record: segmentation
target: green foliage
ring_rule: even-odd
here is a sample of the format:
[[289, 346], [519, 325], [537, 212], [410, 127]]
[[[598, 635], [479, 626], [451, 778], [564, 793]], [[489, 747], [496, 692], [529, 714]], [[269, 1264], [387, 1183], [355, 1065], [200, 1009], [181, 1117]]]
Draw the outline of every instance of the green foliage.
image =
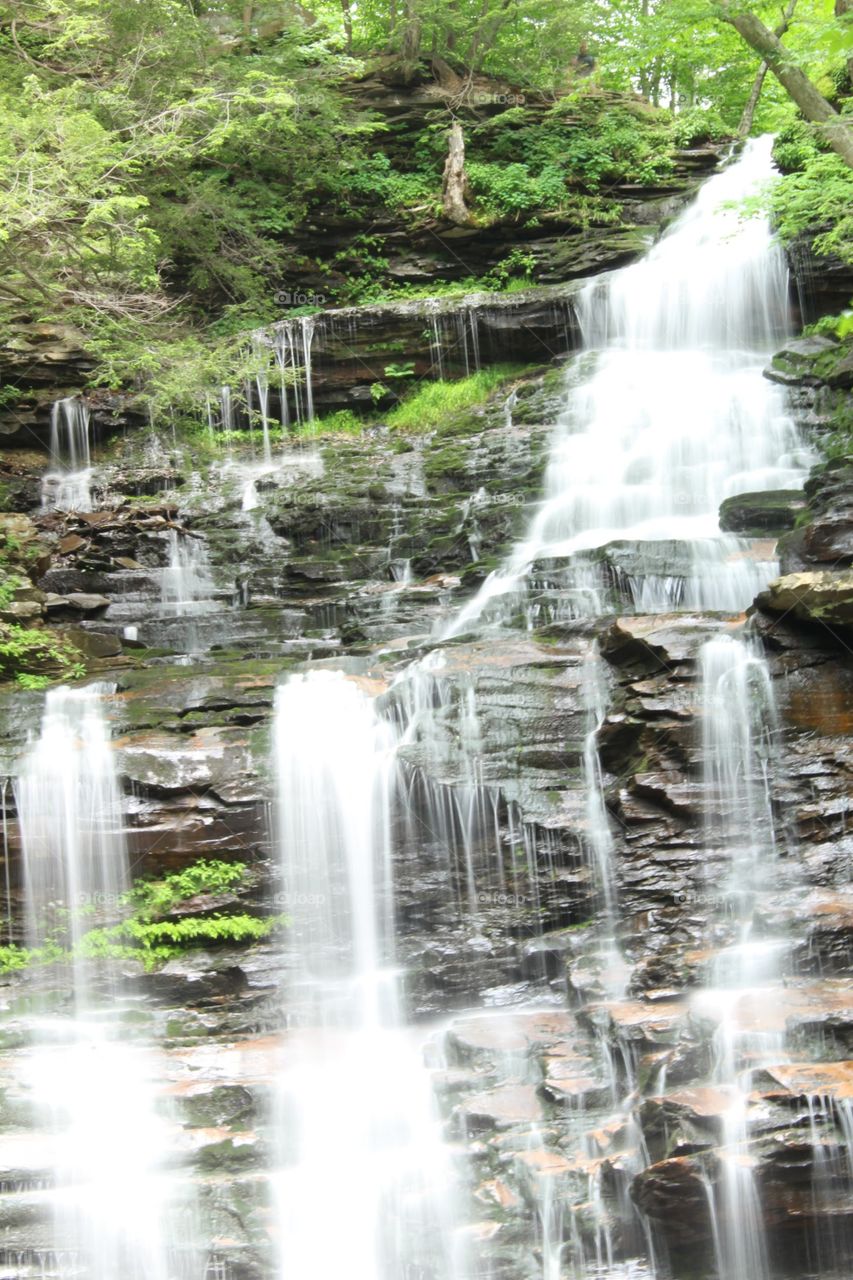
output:
[[301, 438], [313, 438], [325, 436], [360, 434], [364, 429], [366, 421], [352, 410], [339, 410], [308, 421], [303, 421], [296, 429], [296, 434]]
[[392, 363], [384, 367], [383, 373], [385, 377], [393, 380], [408, 379], [415, 376], [415, 364], [412, 360], [401, 364]]
[[220, 41], [213, 26], [191, 6], [167, 0], [131, 5], [122, 0], [36, 0], [17, 15], [17, 43], [0, 42], [0, 263], [3, 267], [0, 304], [52, 315], [58, 306], [80, 305], [85, 329], [91, 315], [155, 319], [164, 308], [163, 286], [191, 291], [195, 302], [260, 300], [271, 295], [270, 273], [287, 270], [280, 237], [292, 229], [323, 190], [333, 184], [355, 141], [372, 128], [345, 112], [334, 85], [352, 64], [336, 52], [323, 23], [310, 29], [293, 13], [273, 41], [255, 49]]
[[50, 632], [0, 624], [0, 678], [18, 678], [22, 675], [46, 675], [51, 674], [64, 679], [73, 679], [84, 675], [86, 669], [83, 655], [73, 645]]
[[476, 208], [488, 217], [517, 216], [544, 207], [559, 208], [566, 194], [565, 181], [559, 169], [554, 166], [546, 166], [538, 173], [533, 173], [527, 164], [515, 163], [506, 165], [499, 163], [471, 161], [466, 167]]
[[528, 287], [533, 281], [533, 275], [536, 265], [536, 259], [534, 255], [520, 246], [514, 246], [510, 252], [483, 277], [482, 283], [489, 289], [502, 290], [509, 290], [515, 287]]
[[14, 973], [26, 968], [31, 961], [32, 953], [14, 944], [0, 946], [0, 974]]
[[44, 675], [37, 675], [21, 672], [19, 672], [15, 678], [17, 684], [22, 688], [29, 691], [39, 691], [48, 687], [52, 682], [52, 678]]
[[[137, 881], [124, 900], [124, 908], [132, 913], [117, 923], [88, 930], [80, 939], [77, 953], [81, 958], [114, 960], [137, 959], [150, 969], [189, 948], [225, 944], [244, 945], [264, 939], [286, 922], [283, 916], [261, 918], [242, 912], [213, 912], [207, 915], [188, 915], [176, 920], [162, 919], [172, 910], [197, 898], [213, 898], [236, 888], [245, 880], [247, 864], [215, 860], [198, 862], [182, 871], [157, 880], [142, 879]], [[0, 972], [13, 972], [34, 964], [46, 964], [68, 959], [68, 912], [57, 912], [61, 922], [46, 944], [34, 951], [13, 946], [0, 948]], [[79, 909], [77, 915], [85, 915], [87, 910]]]
[[13, 944], [0, 946], [0, 974], [9, 974], [18, 972], [35, 965], [49, 965], [67, 958], [67, 953], [55, 939], [51, 939], [39, 948], [26, 948]]
[[[756, 71], [756, 55], [721, 17], [714, 0], [516, 0], [409, 0], [399, 13], [382, 0], [352, 5], [323, 0], [266, 8], [225, 0], [35, 0], [15, 7], [14, 39], [8, 21], [0, 21], [0, 327], [22, 318], [67, 320], [81, 328], [94, 354], [101, 386], [134, 386], [151, 398], [154, 411], [190, 430], [206, 391], [226, 381], [236, 388], [249, 373], [249, 354], [233, 336], [282, 317], [275, 298], [291, 289], [288, 272], [326, 272], [330, 302], [361, 302], [487, 287], [519, 288], [534, 277], [535, 263], [510, 255], [483, 279], [413, 288], [389, 279], [388, 217], [428, 228], [440, 212], [442, 171], [450, 112], [463, 120], [474, 215], [482, 225], [501, 219], [533, 227], [555, 216], [579, 228], [617, 223], [622, 215], [613, 188], [658, 183], [672, 172], [674, 149], [734, 132]], [[460, 77], [458, 96], [441, 98], [416, 132], [403, 116], [379, 125], [350, 93], [360, 57], [388, 54], [403, 70], [442, 57]], [[792, 174], [779, 189], [777, 215], [785, 236], [803, 223], [811, 192], [818, 192], [819, 248], [847, 254], [849, 193], [836, 161], [817, 153], [809, 136], [779, 144]], [[845, 32], [829, 0], [800, 0], [785, 42], [792, 60], [838, 101], [847, 92]], [[299, 232], [319, 214], [355, 228], [348, 242], [335, 238], [327, 260], [307, 261]], [[784, 126], [793, 119], [792, 105], [771, 75], [762, 93], [755, 129]], [[491, 94], [465, 73], [473, 70], [497, 77]], [[750, 0], [750, 7], [773, 26], [774, 6]], [[583, 42], [588, 42], [595, 68], [576, 61]], [[0, 408], [19, 393], [1, 389]]]
[[843, 340], [853, 335], [853, 310], [847, 310], [837, 315], [829, 315], [821, 317], [818, 321], [806, 328], [805, 332], [818, 334]]
[[91, 930], [79, 941], [81, 956], [96, 959], [140, 959], [147, 969], [151, 969], [192, 947], [215, 945], [245, 945], [265, 939], [286, 922], [283, 916], [260, 918], [241, 913], [186, 918], [178, 921], [147, 922], [133, 917], [116, 925]]
[[769, 198], [771, 211], [782, 240], [788, 244], [803, 234], [809, 236], [818, 254], [835, 254], [846, 262], [853, 263], [853, 173], [836, 154], [819, 149], [814, 137], [803, 126], [795, 126], [781, 133], [773, 152], [785, 174], [772, 188]]
[[443, 425], [452, 414], [471, 409], [484, 403], [498, 386], [514, 373], [511, 367], [496, 366], [456, 381], [424, 382], [385, 417], [388, 425], [400, 431], [423, 432]]
[[149, 921], [161, 916], [179, 904], [203, 894], [220, 894], [238, 886], [244, 880], [247, 868], [245, 863], [213, 860], [197, 862], [183, 871], [169, 875], [160, 881], [138, 880], [127, 898], [141, 920]]
[[704, 143], [721, 140], [730, 135], [731, 129], [717, 110], [693, 107], [678, 113], [672, 123], [672, 137], [677, 147], [688, 148]]
[[[9, 604], [13, 598], [16, 591], [24, 584], [24, 580], [18, 575], [13, 573], [5, 576], [0, 581], [0, 608], [3, 608]], [[0, 563], [0, 572], [3, 572], [3, 567]]]

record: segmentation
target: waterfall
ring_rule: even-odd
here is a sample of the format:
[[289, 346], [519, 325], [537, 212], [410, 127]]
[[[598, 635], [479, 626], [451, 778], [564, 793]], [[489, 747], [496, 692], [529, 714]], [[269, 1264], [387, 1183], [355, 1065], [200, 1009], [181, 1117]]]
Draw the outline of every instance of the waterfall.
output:
[[[47, 693], [40, 736], [22, 763], [15, 790], [22, 845], [29, 945], [71, 947], [73, 1016], [41, 1017], [35, 1027], [36, 1043], [28, 1058], [27, 1084], [52, 1136], [53, 1177], [50, 1198], [58, 1276], [95, 1280], [200, 1280], [199, 1258], [188, 1241], [189, 1189], [167, 1178], [162, 1168], [174, 1140], [158, 1110], [152, 1077], [157, 1061], [142, 1048], [127, 1042], [116, 989], [103, 972], [97, 985], [80, 953], [81, 938], [99, 919], [114, 919], [129, 882], [129, 865], [122, 824], [121, 796], [103, 707], [113, 686], [93, 684], [79, 689], [59, 688]], [[107, 1001], [99, 998], [106, 983]]]
[[776, 853], [776, 826], [772, 805], [771, 786], [778, 728], [772, 685], [767, 665], [758, 647], [746, 640], [723, 635], [704, 644], [699, 654], [702, 692], [702, 748], [706, 843], [710, 850], [721, 844], [731, 859], [731, 892], [747, 904], [737, 907], [736, 916], [741, 919], [749, 918], [752, 895], [765, 884]]
[[92, 511], [91, 425], [89, 412], [83, 401], [76, 397], [68, 397], [57, 401], [52, 405], [50, 443], [51, 466], [42, 479], [42, 505], [44, 509], [55, 509], [67, 511]]
[[[395, 739], [391, 729], [378, 718], [371, 699], [341, 673], [319, 672], [290, 678], [277, 692], [273, 740], [278, 788], [276, 835], [294, 965], [278, 1110], [280, 1171], [275, 1180], [281, 1279], [303, 1275], [332, 1280], [349, 1273], [363, 1280], [396, 1280], [401, 1276], [429, 1275], [444, 1280], [452, 1271], [452, 1236], [447, 1206], [450, 1172], [435, 1116], [429, 1080], [412, 1035], [401, 1022], [399, 980], [393, 957], [393, 887], [391, 881], [391, 828], [396, 786]], [[329, 1205], [334, 1205], [334, 1227], [328, 1220]]]
[[274, 359], [279, 371], [281, 414], [282, 425], [286, 428], [293, 422], [300, 423], [313, 420], [315, 415], [313, 383], [312, 352], [316, 323], [315, 316], [303, 316], [296, 319], [288, 319], [277, 324], [270, 334], [260, 331], [256, 336], [256, 341], [267, 349], [271, 346]]
[[730, 1099], [723, 1116], [717, 1185], [708, 1189], [719, 1280], [765, 1280], [769, 1273], [762, 1212], [747, 1152], [750, 1135], [750, 1098], [755, 1070], [784, 1056], [784, 1035], [781, 1030], [756, 1028], [745, 1009], [750, 998], [773, 1002], [772, 984], [778, 979], [779, 944], [774, 940], [752, 940], [755, 896], [768, 885], [778, 853], [772, 798], [778, 725], [771, 681], [765, 660], [749, 641], [723, 636], [703, 645], [700, 655], [702, 690], [702, 761], [706, 843], [709, 853], [721, 847], [728, 859], [728, 881], [723, 888], [725, 904], [734, 925], [734, 942], [720, 952], [715, 961], [711, 988], [700, 993], [695, 1004], [717, 1022], [715, 1079]]
[[587, 799], [586, 803], [587, 841], [595, 871], [597, 884], [608, 916], [612, 919], [614, 904], [614, 892], [612, 858], [613, 852], [613, 839], [610, 829], [604, 797], [602, 773], [597, 746], [597, 737], [607, 714], [606, 690], [604, 684], [601, 658], [596, 644], [584, 659], [582, 692], [587, 714], [587, 733], [584, 741], [583, 766]]
[[113, 686], [96, 684], [78, 688], [61, 687], [47, 692], [40, 737], [26, 758], [15, 786], [21, 832], [29, 946], [42, 947], [62, 921], [68, 920], [71, 946], [77, 945], [91, 909], [114, 910], [129, 885], [122, 821], [121, 798], [102, 700], [114, 692]]
[[203, 538], [171, 529], [168, 534], [168, 564], [161, 572], [161, 601], [174, 615], [182, 617], [207, 611], [210, 607], [216, 588], [212, 580], [210, 564], [206, 546]]
[[[526, 537], [446, 631], [455, 636], [484, 616], [501, 618], [537, 558], [567, 559], [564, 589], [571, 590], [573, 577], [586, 589], [591, 568], [607, 586], [599, 551], [612, 543], [638, 543], [632, 605], [642, 610], [699, 609], [743, 611], [777, 570], [772, 547], [719, 533], [718, 510], [723, 499], [740, 493], [801, 487], [811, 461], [785, 405], [784, 391], [762, 376], [768, 357], [789, 332], [785, 263], [765, 218], [743, 214], [738, 206], [773, 176], [770, 137], [748, 142], [741, 158], [704, 184], [693, 204], [675, 222], [646, 259], [585, 286], [577, 305], [586, 349], [595, 355], [592, 371], [570, 385], [551, 445], [543, 502]], [[662, 558], [669, 563], [662, 573], [659, 543], [681, 544]]]

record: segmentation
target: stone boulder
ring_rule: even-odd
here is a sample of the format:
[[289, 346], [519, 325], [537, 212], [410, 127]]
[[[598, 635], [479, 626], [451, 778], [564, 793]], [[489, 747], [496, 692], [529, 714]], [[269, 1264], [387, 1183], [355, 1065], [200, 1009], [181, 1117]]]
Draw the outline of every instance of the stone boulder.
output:
[[853, 628], [853, 570], [838, 573], [826, 572], [796, 573], [783, 576], [770, 583], [768, 589], [757, 597], [756, 604], [759, 609], [778, 615], [790, 615], [800, 621], [845, 630]]
[[725, 499], [720, 508], [720, 528], [724, 531], [755, 537], [765, 537], [793, 529], [799, 514], [806, 509], [805, 494], [798, 490], [776, 490], [756, 493], [746, 493]]

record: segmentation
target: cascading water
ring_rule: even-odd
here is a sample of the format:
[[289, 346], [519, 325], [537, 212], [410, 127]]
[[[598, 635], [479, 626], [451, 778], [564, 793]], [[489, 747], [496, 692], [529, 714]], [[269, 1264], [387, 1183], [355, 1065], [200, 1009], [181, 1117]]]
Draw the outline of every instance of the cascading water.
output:
[[212, 580], [209, 558], [204, 540], [200, 537], [171, 529], [168, 535], [168, 564], [161, 572], [161, 600], [171, 613], [181, 617], [207, 611], [210, 607], [216, 588]]
[[91, 433], [90, 416], [86, 405], [77, 397], [68, 397], [54, 403], [51, 410], [51, 427], [50, 444], [51, 468], [42, 479], [42, 508], [86, 512], [92, 510], [92, 494]]
[[22, 843], [29, 943], [32, 947], [57, 946], [71, 950], [72, 1016], [42, 1017], [35, 1025], [27, 1075], [32, 1097], [49, 1124], [52, 1137], [52, 1179], [53, 1247], [43, 1275], [79, 1280], [153, 1280], [199, 1280], [204, 1265], [190, 1243], [191, 1193], [166, 1176], [163, 1167], [174, 1140], [157, 1108], [152, 1079], [156, 1059], [126, 1041], [116, 990], [101, 968], [96, 982], [82, 953], [85, 934], [99, 918], [113, 919], [129, 882], [128, 858], [123, 831], [121, 797], [103, 706], [113, 687], [93, 684], [79, 689], [59, 688], [48, 692], [40, 737], [24, 761], [15, 788]]
[[[281, 1278], [303, 1275], [335, 1280], [345, 1273], [361, 1280], [396, 1280], [401, 1276], [428, 1274], [444, 1280], [452, 1274], [452, 1232], [446, 1204], [450, 1173], [433, 1106], [429, 1080], [410, 1035], [401, 1024], [399, 978], [393, 967], [393, 886], [391, 880], [391, 828], [396, 779], [394, 734], [377, 716], [371, 699], [341, 673], [321, 672], [292, 678], [278, 690], [275, 707], [274, 746], [278, 786], [276, 833], [294, 962], [279, 1100], [280, 1170], [275, 1179]], [[335, 1204], [334, 1230], [328, 1222], [328, 1205]]]
[[[292, 676], [276, 692], [273, 747], [277, 789], [274, 831], [286, 928], [286, 1026], [276, 1088], [272, 1228], [280, 1280], [445, 1280], [537, 1274], [548, 1280], [662, 1277], [650, 1241], [641, 1242], [627, 1187], [650, 1160], [636, 1116], [642, 1095], [637, 1046], [650, 1022], [653, 1076], [665, 1090], [672, 998], [666, 979], [637, 999], [627, 994], [630, 967], [617, 950], [617, 902], [642, 893], [617, 862], [598, 749], [607, 721], [606, 662], [585, 630], [561, 674], [565, 735], [542, 748], [574, 772], [583, 801], [556, 832], [518, 827], [490, 749], [515, 747], [513, 714], [525, 697], [511, 655], [498, 654], [491, 673], [500, 690], [483, 712], [474, 657], [436, 650], [407, 668], [387, 700], [400, 718], [393, 728], [379, 716], [370, 686], [327, 669]], [[564, 617], [606, 613], [615, 591], [596, 554], [611, 543], [636, 543], [636, 553], [616, 584], [636, 609], [742, 608], [772, 571], [772, 549], [719, 534], [716, 507], [728, 494], [798, 484], [805, 459], [777, 391], [760, 377], [764, 356], [786, 330], [784, 273], [764, 223], [728, 209], [770, 171], [766, 141], [710, 182], [647, 260], [586, 290], [580, 302], [587, 345], [603, 349], [593, 372], [572, 393], [555, 438], [544, 503], [526, 541], [449, 629], [454, 635], [516, 597], [532, 620], [549, 617], [530, 584], [563, 593]], [[757, 1182], [748, 1163], [753, 1073], [783, 1055], [781, 1036], [744, 1018], [744, 1000], [771, 1002], [770, 984], [778, 980], [778, 947], [754, 937], [755, 905], [780, 854], [773, 804], [776, 724], [768, 668], [749, 642], [724, 636], [701, 652], [704, 844], [730, 867], [712, 929], [727, 942], [690, 1013], [717, 1027], [713, 1087], [729, 1101], [706, 1185], [720, 1280], [768, 1280]], [[69, 1255], [57, 1271], [69, 1280], [200, 1280], [196, 1253], [174, 1251], [192, 1206], [169, 1203], [173, 1188], [160, 1168], [172, 1141], [152, 1095], [156, 1062], [121, 1042], [82, 961], [75, 962], [76, 1021], [48, 1020], [33, 1058], [32, 1088], [59, 1112], [55, 1243]], [[127, 883], [119, 795], [102, 707], [105, 691], [90, 689], [50, 693], [41, 737], [17, 787], [34, 943], [46, 938], [43, 907], [48, 902], [113, 903]], [[474, 1259], [457, 1248], [457, 1176], [438, 1121], [398, 953], [427, 939], [418, 959], [447, 1009], [454, 996], [488, 1009], [504, 1054], [473, 1037], [447, 1074], [448, 1125], [470, 1145], [477, 1203], [501, 1206], [476, 1240], [496, 1239]], [[205, 610], [214, 592], [203, 542], [172, 531], [161, 603], [179, 617]], [[271, 341], [281, 377], [282, 421], [311, 417], [311, 321], [280, 325]], [[534, 990], [520, 978], [519, 940], [539, 929], [546, 978]], [[468, 367], [478, 364], [476, 313], [462, 314], [457, 335]], [[395, 870], [416, 850], [414, 886], [395, 912]], [[452, 901], [453, 929], [432, 938], [433, 906], [420, 895]], [[243, 507], [255, 520], [260, 470], [245, 473]], [[266, 424], [269, 389], [262, 378], [245, 391]], [[511, 959], [501, 974], [491, 946], [502, 929]], [[631, 674], [637, 695], [655, 701], [655, 680]], [[671, 730], [673, 752], [686, 748], [681, 708]], [[222, 388], [222, 425], [235, 425], [230, 390]], [[677, 675], [689, 699], [692, 652]], [[617, 1005], [637, 1036], [621, 1042]], [[454, 951], [465, 981], [456, 980], [442, 953]], [[479, 1110], [456, 1104], [463, 1090], [476, 1091]], [[433, 314], [433, 347], [440, 368], [442, 334]], [[550, 789], [559, 771], [549, 766], [536, 781]], [[490, 723], [496, 705], [506, 709], [508, 728]], [[635, 910], [630, 953], [646, 918]], [[556, 843], [568, 828], [574, 861]], [[425, 933], [407, 937], [407, 910]], [[530, 1218], [539, 1222], [539, 1245], [531, 1250]], [[494, 928], [494, 902], [510, 905]], [[570, 984], [584, 1010], [568, 1007]], [[641, 844], [636, 864], [655, 862]]]
[[779, 978], [780, 944], [774, 940], [754, 940], [752, 934], [757, 896], [767, 889], [778, 854], [772, 796], [778, 728], [772, 685], [765, 660], [751, 642], [726, 636], [707, 642], [700, 653], [702, 688], [702, 756], [706, 842], [709, 852], [719, 848], [727, 858], [729, 870], [722, 901], [734, 930], [734, 940], [715, 960], [711, 987], [696, 998], [697, 1008], [717, 1022], [715, 1078], [730, 1099], [723, 1115], [719, 1183], [708, 1191], [719, 1280], [765, 1280], [768, 1270], [762, 1214], [746, 1150], [750, 1134], [749, 1101], [755, 1070], [784, 1056], [784, 1035], [771, 1018], [769, 1027], [756, 1026], [746, 1010], [749, 1004], [773, 1002], [772, 983]]
[[[70, 944], [76, 952], [86, 918], [84, 909], [104, 905], [115, 907], [129, 885], [127, 860], [122, 831], [122, 804], [101, 700], [114, 689], [96, 684], [77, 689], [62, 687], [47, 693], [40, 737], [28, 755], [14, 788], [21, 827], [28, 938], [30, 946], [41, 947], [66, 920], [71, 930]], [[77, 992], [83, 983], [78, 974]]]
[[742, 215], [737, 206], [772, 176], [770, 137], [748, 143], [741, 158], [708, 182], [647, 258], [583, 289], [577, 306], [586, 348], [600, 351], [592, 372], [571, 389], [553, 441], [542, 504], [525, 539], [449, 627], [448, 635], [458, 635], [482, 617], [502, 616], [524, 586], [532, 564], [545, 558], [567, 560], [564, 589], [588, 597], [591, 614], [602, 610], [589, 584], [591, 575], [604, 591], [610, 586], [598, 549], [628, 542], [637, 544], [631, 572], [620, 583], [637, 610], [694, 609], [743, 610], [776, 571], [772, 547], [720, 533], [718, 511], [722, 499], [741, 493], [801, 487], [810, 460], [786, 409], [783, 391], [761, 376], [769, 355], [789, 331], [785, 260], [764, 217]]

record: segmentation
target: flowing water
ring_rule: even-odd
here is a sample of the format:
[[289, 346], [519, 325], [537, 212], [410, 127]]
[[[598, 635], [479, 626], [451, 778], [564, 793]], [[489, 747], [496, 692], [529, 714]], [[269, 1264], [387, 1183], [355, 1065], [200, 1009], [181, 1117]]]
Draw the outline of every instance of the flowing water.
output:
[[[555, 1074], [567, 1139], [549, 1133], [534, 1105], [542, 1081], [519, 1056], [514, 987], [503, 982], [488, 927], [496, 903], [511, 915], [523, 901], [542, 932], [559, 889], [548, 834], [518, 824], [513, 803], [490, 780], [486, 746], [513, 729], [485, 725], [475, 680], [448, 650], [434, 649], [404, 670], [390, 692], [338, 670], [289, 674], [275, 695], [272, 750], [275, 796], [272, 836], [280, 882], [276, 905], [286, 919], [282, 1046], [275, 1084], [271, 1229], [278, 1280], [466, 1280], [668, 1278], [626, 1190], [648, 1159], [632, 1113], [640, 1089], [633, 1045], [609, 1046], [601, 1029], [608, 1002], [624, 1002], [628, 967], [620, 950], [616, 852], [600, 749], [610, 710], [606, 665], [596, 645], [584, 638], [572, 691], [583, 723], [576, 766], [584, 790], [576, 841], [598, 914], [598, 1009], [587, 1028], [571, 1022], [563, 985], [543, 984], [544, 1023], [558, 1011], [566, 1038]], [[764, 220], [733, 208], [771, 175], [768, 139], [709, 181], [645, 260], [584, 289], [579, 304], [588, 354], [576, 366], [552, 444], [544, 500], [524, 541], [445, 630], [447, 638], [512, 617], [551, 618], [543, 599], [557, 571], [565, 617], [605, 616], [617, 604], [638, 610], [743, 609], [775, 571], [773, 546], [720, 533], [717, 508], [728, 495], [800, 486], [809, 460], [777, 388], [761, 376], [766, 357], [788, 332], [786, 272]], [[716, 1174], [706, 1180], [718, 1280], [766, 1280], [770, 1273], [759, 1192], [747, 1154], [756, 1071], [785, 1057], [777, 1020], [762, 1026], [748, 1011], [772, 999], [780, 978], [780, 946], [757, 934], [758, 906], [788, 846], [776, 816], [778, 726], [768, 666], [751, 641], [727, 635], [703, 646], [698, 663], [701, 780], [705, 853], [728, 870], [709, 890], [721, 942], [694, 1014], [716, 1027], [712, 1086], [725, 1098]], [[58, 1274], [96, 1280], [201, 1280], [191, 1229], [192, 1207], [163, 1173], [171, 1137], [152, 1089], [158, 1063], [119, 1037], [82, 960], [73, 965], [74, 1018], [47, 1019], [33, 1053], [33, 1093], [57, 1108], [55, 1243], [73, 1259]], [[47, 941], [46, 913], [73, 903], [109, 909], [128, 877], [118, 786], [103, 708], [108, 689], [50, 692], [40, 738], [27, 758], [17, 788], [32, 944]], [[436, 953], [463, 940], [466, 997], [491, 1010], [505, 1049], [498, 1064], [510, 1083], [500, 1105], [532, 1105], [528, 1132], [485, 1139], [441, 1122], [423, 1044], [445, 1030], [414, 1023], [413, 976], [401, 960], [401, 850], [417, 849], [418, 884], [405, 909], [430, 913], [419, 892], [441, 896]], [[461, 1165], [448, 1136], [463, 1141], [492, 1176], [476, 1192], [511, 1199], [504, 1171], [522, 1164], [525, 1207], [539, 1241], [520, 1270], [510, 1211], [494, 1252], [482, 1256], [461, 1227], [466, 1185], [482, 1175]], [[269, 340], [279, 369], [282, 425], [312, 418], [312, 320], [285, 322]], [[162, 603], [180, 617], [203, 611], [214, 593], [203, 543], [172, 530]], [[270, 470], [269, 387], [260, 379], [245, 394], [263, 420], [264, 463], [244, 477], [243, 508], [252, 518], [261, 499], [255, 481]], [[476, 315], [457, 318], [465, 363], [480, 363]], [[488, 1099], [502, 1091], [475, 1054], [465, 1065]], [[600, 1113], [613, 1110], [594, 1131], [584, 1113], [587, 1095]], [[221, 389], [222, 425], [235, 425], [231, 392]], [[603, 1099], [593, 1089], [597, 1066], [608, 1058]], [[429, 1065], [443, 1075], [442, 1050], [434, 1048]], [[408, 561], [393, 570], [407, 584]], [[441, 361], [438, 321], [432, 342]]]
[[[809, 462], [779, 390], [761, 376], [767, 356], [787, 331], [787, 285], [783, 260], [764, 221], [732, 209], [770, 175], [769, 139], [748, 145], [742, 159], [711, 180], [646, 260], [587, 287], [579, 302], [586, 345], [598, 353], [591, 375], [576, 377], [552, 445], [544, 501], [524, 542], [447, 629], [448, 637], [530, 605], [530, 567], [542, 559], [562, 561], [561, 587], [574, 616], [606, 613], [610, 585], [595, 550], [630, 542], [636, 552], [621, 587], [637, 609], [743, 609], [776, 570], [772, 548], [720, 533], [717, 509], [724, 498], [744, 492], [798, 487]], [[286, 885], [311, 908], [297, 917], [300, 986], [318, 1032], [285, 1073], [284, 1133], [299, 1128], [280, 1190], [286, 1275], [307, 1268], [324, 1277], [348, 1262], [356, 1276], [385, 1277], [392, 1257], [379, 1244], [395, 1217], [387, 1183], [385, 1132], [395, 1130], [401, 1090], [388, 1082], [387, 1024], [395, 985], [387, 976], [393, 945], [388, 769], [394, 746], [363, 695], [342, 677], [293, 678], [278, 694], [275, 752], [279, 771], [279, 841]], [[716, 1079], [731, 1099], [725, 1117], [719, 1186], [709, 1189], [720, 1280], [762, 1280], [767, 1272], [760, 1211], [745, 1153], [751, 1069], [780, 1052], [776, 1038], [743, 1044], [737, 1025], [738, 995], [756, 981], [749, 957], [766, 955], [750, 938], [755, 899], [771, 871], [776, 845], [770, 790], [776, 724], [767, 666], [748, 644], [728, 637], [710, 642], [702, 652], [704, 790], [708, 847], [723, 846], [732, 870], [724, 904], [734, 923], [734, 941], [720, 956], [714, 989], [701, 997], [718, 1021]], [[397, 687], [404, 752], [438, 778], [456, 760], [453, 786], [423, 782], [406, 796], [424, 812], [432, 839], [464, 856], [458, 911], [474, 926], [484, 883], [476, 852], [488, 827], [475, 688], [454, 695], [439, 653], [406, 670]], [[584, 663], [581, 689], [587, 720], [582, 762], [586, 791], [585, 840], [604, 920], [601, 962], [605, 992], [620, 999], [628, 971], [617, 946], [612, 837], [596, 740], [608, 710], [601, 659], [592, 647]], [[545, 1280], [559, 1276], [567, 1253], [583, 1260], [572, 1274], [618, 1274], [606, 1211], [593, 1208], [595, 1261], [547, 1181], [537, 1205]], [[340, 1237], [318, 1249], [323, 1185], [338, 1174], [360, 1187]], [[506, 886], [496, 811], [492, 811], [497, 884]], [[338, 1134], [336, 1172], [330, 1176], [323, 1155]], [[373, 1138], [375, 1098], [384, 1098], [383, 1123]], [[415, 1149], [407, 1146], [396, 1158], [402, 1175]], [[601, 1200], [597, 1174], [590, 1181], [593, 1206]], [[344, 1085], [334, 1062], [352, 1062]], [[634, 1215], [625, 1195], [623, 1234]], [[636, 1087], [628, 1053], [626, 1090]]]
[[86, 405], [77, 397], [68, 397], [54, 403], [51, 410], [51, 425], [50, 446], [51, 466], [42, 479], [42, 506], [46, 509], [87, 512], [92, 510], [92, 492], [93, 470], [91, 456], [91, 429], [90, 416]]
[[734, 934], [731, 944], [721, 950], [714, 963], [711, 988], [696, 998], [697, 1008], [717, 1022], [715, 1079], [729, 1098], [723, 1116], [719, 1182], [709, 1190], [719, 1280], [762, 1280], [769, 1274], [762, 1213], [747, 1152], [750, 1130], [750, 1099], [755, 1074], [763, 1065], [784, 1060], [784, 1032], [772, 1018], [764, 1024], [746, 1011], [765, 1002], [772, 1009], [775, 984], [779, 982], [782, 944], [771, 939], [753, 939], [756, 908], [771, 884], [779, 854], [773, 796], [777, 780], [779, 727], [767, 664], [757, 645], [726, 636], [708, 642], [701, 651], [703, 775], [707, 849], [723, 848], [729, 868], [722, 899]]
[[771, 547], [720, 533], [718, 511], [722, 499], [742, 493], [801, 487], [811, 459], [786, 408], [783, 391], [761, 375], [769, 356], [790, 331], [785, 261], [764, 217], [744, 217], [737, 206], [771, 177], [770, 137], [749, 142], [741, 159], [711, 179], [644, 260], [585, 287], [578, 302], [586, 349], [596, 354], [591, 375], [574, 379], [555, 433], [545, 481], [545, 498], [526, 537], [446, 631], [456, 636], [481, 620], [502, 619], [518, 610], [532, 566], [543, 560], [567, 562], [562, 586], [577, 596], [576, 614], [604, 613], [613, 584], [600, 553], [611, 545], [634, 544], [631, 572], [616, 576], [639, 612], [694, 608], [742, 611], [777, 570]]
[[171, 614], [180, 617], [201, 613], [210, 609], [216, 588], [212, 580], [210, 562], [204, 538], [194, 535], [173, 530], [168, 533], [168, 563], [161, 573], [161, 601]]
[[[335, 1280], [344, 1273], [366, 1280], [394, 1280], [401, 1276], [448, 1277], [452, 1265], [448, 1209], [450, 1173], [427, 1074], [400, 1017], [400, 976], [394, 966], [394, 895], [391, 867], [391, 822], [397, 785], [393, 732], [377, 715], [370, 697], [338, 672], [293, 677], [279, 689], [275, 707], [274, 748], [278, 787], [276, 829], [283, 887], [282, 902], [291, 920], [290, 939], [295, 954], [279, 1101], [280, 1171], [276, 1179], [280, 1241], [280, 1275]], [[328, 1229], [327, 1205], [336, 1204], [335, 1230]]]
[[85, 935], [96, 923], [113, 920], [130, 881], [120, 790], [104, 707], [114, 688], [96, 684], [74, 689], [60, 688], [48, 692], [40, 736], [26, 757], [15, 789], [22, 844], [29, 945], [69, 950], [69, 1013], [37, 1016], [33, 1024], [33, 1043], [27, 1054], [26, 1084], [49, 1135], [47, 1162], [52, 1231], [43, 1253], [53, 1261], [43, 1274], [76, 1280], [191, 1280], [202, 1275], [188, 1227], [193, 1220], [190, 1189], [164, 1173], [175, 1140], [155, 1101], [156, 1056], [127, 1040], [117, 988], [100, 966], [96, 978], [85, 956]]

